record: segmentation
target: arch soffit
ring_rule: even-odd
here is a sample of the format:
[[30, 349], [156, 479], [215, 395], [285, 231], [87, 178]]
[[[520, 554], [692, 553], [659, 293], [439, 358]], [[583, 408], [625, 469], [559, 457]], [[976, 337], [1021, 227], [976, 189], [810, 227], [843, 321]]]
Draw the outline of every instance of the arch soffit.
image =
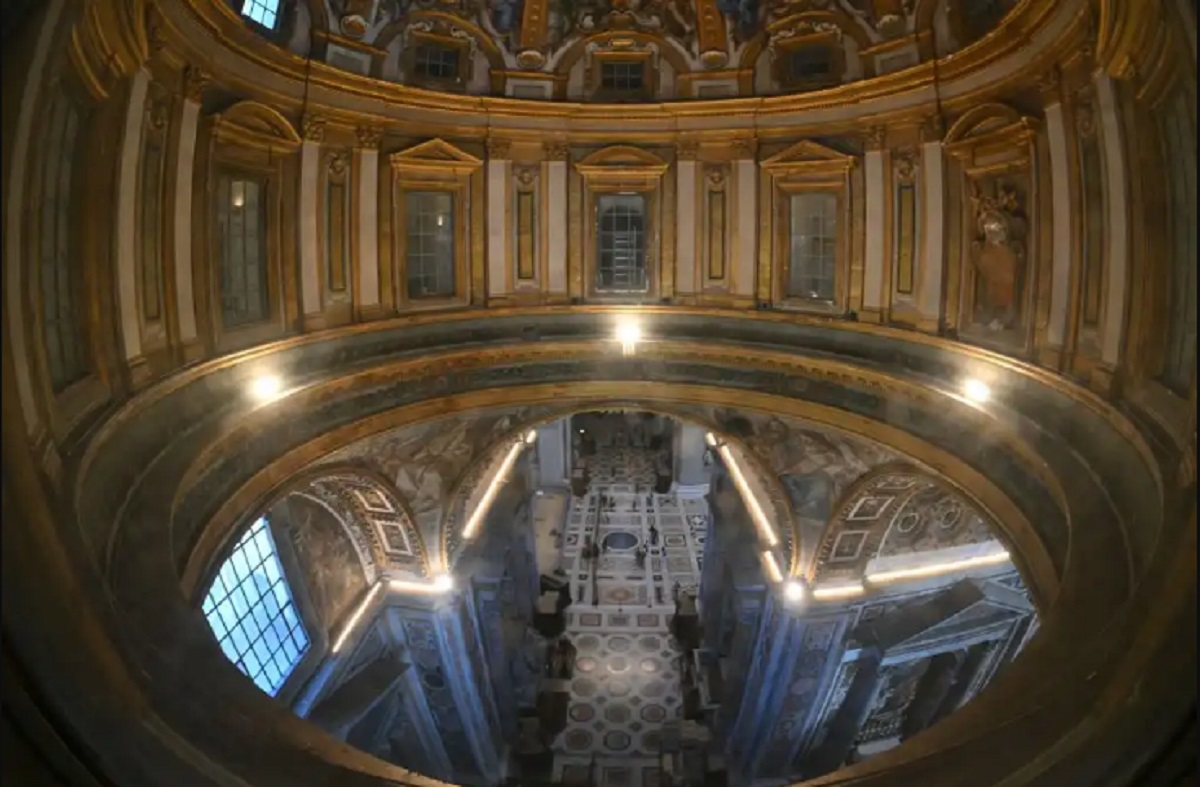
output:
[[669, 405], [636, 401], [608, 400], [598, 401], [567, 406], [537, 417], [524, 420], [502, 434], [485, 447], [458, 476], [446, 501], [438, 528], [438, 537], [442, 557], [449, 569], [453, 567], [461, 547], [453, 544], [457, 529], [461, 526], [458, 516], [474, 488], [470, 483], [495, 457], [497, 452], [502, 450], [527, 431], [576, 414], [596, 410], [619, 410], [654, 413], [699, 425], [739, 448], [743, 457], [753, 465], [752, 470], [765, 485], [777, 514], [789, 526], [792, 564], [798, 559], [800, 531], [799, 522], [781, 482], [765, 460], [744, 440], [723, 430], [717, 423], [685, 408], [673, 408]]
[[[408, 504], [390, 481], [374, 470], [359, 464], [342, 463], [316, 467], [292, 476], [263, 496], [261, 503], [253, 507], [247, 515], [238, 520], [206, 562], [205, 578], [210, 576], [227, 552], [231, 543], [242, 533], [249, 522], [293, 495], [301, 496], [323, 507], [335, 517], [352, 543], [368, 583], [375, 581], [381, 571], [427, 576], [429, 572], [427, 551]], [[201, 594], [209, 583], [206, 579], [185, 591]], [[192, 563], [195, 557], [189, 557], [187, 563]]]
[[[862, 579], [870, 560], [877, 557], [903, 515], [909, 513], [907, 505], [926, 492], [936, 489], [940, 500], [948, 500], [961, 508], [963, 514], [975, 515], [998, 539], [1005, 531], [1000, 523], [986, 512], [973, 497], [947, 480], [908, 462], [894, 462], [872, 469], [847, 489], [835, 507], [820, 544], [804, 574], [809, 581], [815, 583], [823, 579]], [[961, 523], [966, 524], [972, 517], [962, 516]]]

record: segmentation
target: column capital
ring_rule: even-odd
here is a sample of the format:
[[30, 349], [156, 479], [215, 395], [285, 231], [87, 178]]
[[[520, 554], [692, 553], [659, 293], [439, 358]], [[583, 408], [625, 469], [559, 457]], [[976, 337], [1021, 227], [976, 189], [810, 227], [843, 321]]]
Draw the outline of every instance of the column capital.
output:
[[1061, 102], [1061, 96], [1062, 72], [1060, 67], [1056, 64], [1041, 74], [1038, 78], [1036, 84], [1045, 105]]
[[570, 145], [564, 140], [557, 140], [543, 143], [543, 149], [546, 159], [552, 161], [565, 161], [569, 159], [570, 151]]
[[357, 127], [356, 134], [359, 148], [364, 149], [379, 149], [384, 133], [384, 129], [379, 126], [366, 125]]
[[943, 117], [940, 113], [936, 113], [925, 118], [921, 125], [920, 136], [922, 142], [940, 142], [944, 138], [945, 132], [945, 125]]
[[869, 129], [865, 137], [866, 149], [869, 151], [880, 151], [885, 148], [887, 139], [887, 130], [885, 126], [876, 126]]
[[680, 161], [695, 161], [698, 155], [699, 145], [693, 140], [681, 140], [677, 143], [676, 150], [676, 158]]
[[487, 154], [489, 159], [495, 159], [506, 160], [510, 157], [510, 153], [512, 144], [509, 140], [498, 138], [488, 138], [486, 142]]
[[741, 160], [755, 160], [757, 151], [758, 139], [752, 138], [739, 138], [731, 141], [731, 147], [735, 158]]
[[183, 91], [186, 99], [198, 103], [202, 101], [204, 91], [211, 82], [211, 76], [203, 69], [195, 65], [187, 65], [183, 73]]
[[324, 141], [325, 133], [327, 122], [325, 118], [317, 115], [306, 114], [302, 120], [302, 133], [304, 140], [319, 143]]

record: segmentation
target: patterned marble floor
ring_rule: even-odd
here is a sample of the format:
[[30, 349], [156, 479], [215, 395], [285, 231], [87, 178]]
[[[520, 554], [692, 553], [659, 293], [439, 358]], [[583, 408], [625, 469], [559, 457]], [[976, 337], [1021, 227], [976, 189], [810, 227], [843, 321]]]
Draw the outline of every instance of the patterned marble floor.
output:
[[[572, 498], [564, 530], [563, 561], [571, 580], [574, 603], [566, 612], [567, 634], [578, 648], [567, 727], [555, 744], [555, 776], [564, 784], [603, 787], [653, 787], [659, 784], [658, 756], [663, 723], [680, 718], [679, 653], [668, 632], [675, 582], [682, 591], [695, 588], [699, 580], [707, 510], [704, 500], [649, 493], [654, 478], [652, 455], [633, 448], [603, 448], [591, 460], [592, 484], [585, 498]], [[610, 546], [594, 564], [581, 555], [586, 535]], [[638, 568], [634, 550], [641, 544], [649, 549], [643, 568]], [[616, 502], [613, 510], [599, 511], [600, 494]], [[652, 543], [651, 525], [658, 530], [657, 544]]]

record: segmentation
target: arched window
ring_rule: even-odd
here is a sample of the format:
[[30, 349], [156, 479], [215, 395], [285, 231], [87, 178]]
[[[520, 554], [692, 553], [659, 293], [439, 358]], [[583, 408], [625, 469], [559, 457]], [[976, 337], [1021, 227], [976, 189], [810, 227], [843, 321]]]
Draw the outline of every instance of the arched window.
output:
[[265, 517], [260, 517], [243, 534], [215, 576], [202, 605], [203, 611], [225, 655], [265, 693], [274, 697], [308, 650], [310, 640], [295, 604]]

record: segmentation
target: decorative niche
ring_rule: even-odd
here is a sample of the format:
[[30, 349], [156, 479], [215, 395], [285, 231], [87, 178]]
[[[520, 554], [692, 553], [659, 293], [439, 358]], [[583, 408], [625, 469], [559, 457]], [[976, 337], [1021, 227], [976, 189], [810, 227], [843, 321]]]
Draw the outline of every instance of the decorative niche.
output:
[[735, 206], [732, 199], [734, 195], [731, 185], [731, 166], [726, 162], [704, 164], [700, 197], [701, 203], [700, 210], [701, 222], [698, 261], [703, 267], [699, 278], [705, 290], [712, 289], [727, 290], [730, 282], [729, 264], [731, 260], [733, 229], [732, 218]]
[[768, 25], [766, 48], [770, 58], [772, 79], [780, 91], [793, 92], [822, 89], [840, 84], [847, 70], [846, 46], [852, 46], [857, 52], [870, 44], [854, 22], [838, 12], [832, 11], [811, 11], [785, 17]]
[[1025, 354], [1032, 350], [1034, 301], [1037, 276], [1034, 238], [1037, 200], [1033, 168], [1038, 122], [1002, 104], [986, 104], [968, 111], [950, 128], [944, 145], [956, 172], [949, 178], [953, 204], [959, 205], [958, 241], [952, 251], [959, 263], [951, 266], [947, 289], [947, 322], [956, 326], [960, 336], [999, 349]]
[[507, 245], [512, 255], [512, 264], [507, 266], [512, 278], [507, 289], [514, 292], [539, 292], [546, 280], [545, 244], [543, 234], [547, 228], [538, 207], [543, 204], [541, 169], [539, 164], [514, 164], [511, 178], [510, 211], [508, 225], [510, 235]]
[[296, 318], [296, 273], [284, 260], [295, 259], [300, 137], [289, 121], [271, 107], [245, 100], [217, 114], [205, 123], [206, 144], [197, 145], [205, 159], [194, 205], [208, 231], [196, 234], [198, 244], [205, 244], [197, 258], [205, 262], [196, 267], [199, 310], [208, 324], [208, 338], [221, 352], [282, 337]]
[[320, 182], [318, 239], [323, 272], [321, 286], [323, 311], [332, 315], [334, 323], [348, 322], [351, 318], [354, 286], [351, 262], [352, 206], [351, 151], [342, 149], [323, 151]]
[[855, 165], [854, 157], [813, 141], [799, 142], [760, 163], [766, 177], [763, 184], [763, 237], [770, 239], [764, 250], [770, 262], [771, 301], [780, 307], [825, 313], [843, 313], [848, 309], [850, 221], [850, 174]]
[[582, 248], [583, 252], [582, 291], [588, 298], [647, 301], [657, 299], [663, 290], [662, 262], [663, 222], [663, 178], [669, 164], [652, 153], [635, 147], [618, 145], [595, 151], [574, 165], [582, 179], [583, 193]]
[[482, 196], [483, 161], [443, 140], [434, 139], [390, 155], [392, 245], [391, 249], [392, 271], [384, 279], [396, 308], [401, 311], [468, 305], [472, 293], [471, 259], [482, 259], [481, 211], [475, 209], [476, 196]]

